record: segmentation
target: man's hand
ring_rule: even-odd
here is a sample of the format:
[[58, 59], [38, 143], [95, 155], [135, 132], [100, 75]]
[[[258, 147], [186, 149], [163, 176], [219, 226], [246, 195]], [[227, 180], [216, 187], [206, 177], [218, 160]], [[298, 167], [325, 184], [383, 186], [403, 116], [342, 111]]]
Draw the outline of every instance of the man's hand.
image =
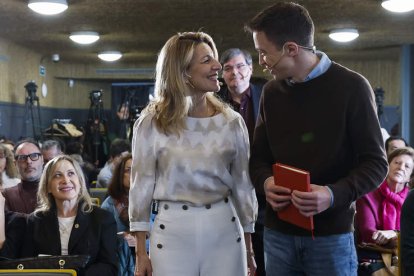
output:
[[275, 185], [273, 177], [270, 177], [265, 180], [264, 187], [266, 198], [267, 201], [275, 212], [279, 211], [287, 207], [291, 202], [291, 190], [287, 188]]
[[298, 208], [300, 213], [307, 217], [320, 213], [329, 208], [331, 203], [331, 193], [329, 192], [327, 187], [311, 184], [311, 192], [302, 192], [295, 190], [292, 193], [292, 202], [296, 208]]

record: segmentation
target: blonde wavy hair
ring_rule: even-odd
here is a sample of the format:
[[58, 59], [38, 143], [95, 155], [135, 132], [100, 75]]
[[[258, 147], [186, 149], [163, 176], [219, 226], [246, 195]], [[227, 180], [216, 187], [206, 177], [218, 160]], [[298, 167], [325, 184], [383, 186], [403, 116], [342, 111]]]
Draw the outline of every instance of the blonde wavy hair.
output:
[[52, 178], [58, 163], [65, 160], [69, 162], [74, 166], [75, 172], [79, 179], [80, 187], [80, 192], [78, 196], [77, 203], [82, 203], [81, 209], [84, 213], [88, 213], [92, 211], [92, 202], [86, 187], [86, 184], [83, 172], [78, 162], [71, 157], [67, 155], [61, 155], [54, 158], [47, 163], [44, 169], [40, 179], [39, 186], [37, 194], [37, 207], [35, 211], [35, 214], [42, 212], [46, 212], [50, 211], [55, 204], [54, 198], [52, 194], [48, 192], [48, 186]]
[[[156, 68], [155, 85], [154, 89], [155, 95], [155, 100], [150, 103], [143, 112], [153, 114], [156, 127], [162, 132], [166, 134], [174, 134], [179, 135], [181, 131], [185, 129], [185, 118], [193, 104], [191, 98], [191, 90], [186, 82], [187, 74], [196, 47], [201, 43], [205, 43], [210, 46], [213, 52], [214, 58], [218, 60], [218, 54], [216, 46], [212, 38], [207, 34], [203, 32], [183, 32], [172, 36], [165, 44], [159, 53]], [[227, 114], [225, 104], [215, 96], [213, 92], [208, 92], [206, 96], [208, 101], [214, 106], [217, 111]]]
[[6, 159], [6, 163], [4, 173], [6, 173], [7, 176], [11, 178], [15, 178], [19, 177], [16, 166], [14, 162], [14, 156], [11, 150], [5, 145], [1, 143], [0, 144], [0, 152], [3, 153]]

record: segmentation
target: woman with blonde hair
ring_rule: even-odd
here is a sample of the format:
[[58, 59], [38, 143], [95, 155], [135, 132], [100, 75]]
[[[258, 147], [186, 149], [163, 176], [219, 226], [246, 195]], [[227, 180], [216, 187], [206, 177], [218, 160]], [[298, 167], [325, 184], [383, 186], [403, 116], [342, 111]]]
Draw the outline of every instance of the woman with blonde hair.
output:
[[79, 275], [117, 275], [116, 240], [116, 225], [112, 214], [98, 207], [93, 206], [87, 190], [83, 174], [79, 164], [69, 156], [60, 155], [48, 162], [45, 167], [39, 183], [38, 198], [38, 205], [36, 209], [28, 218], [23, 254], [26, 257], [42, 254], [51, 255], [90, 255], [90, 261], [84, 271], [78, 271]]
[[16, 186], [21, 181], [19, 177], [18, 179], [18, 174], [17, 169], [14, 162], [14, 156], [11, 150], [4, 144], [0, 144], [0, 173], [1, 177], [0, 182], [1, 183], [0, 190], [11, 187]]
[[[129, 203], [130, 230], [135, 233], [137, 244], [135, 275], [214, 275], [240, 276], [254, 273], [256, 268], [250, 237], [257, 215], [257, 202], [254, 189], [251, 183], [248, 171], [249, 145], [247, 129], [241, 116], [215, 97], [214, 93], [219, 90], [218, 74], [221, 69], [215, 44], [208, 34], [201, 32], [187, 32], [173, 35], [161, 49], [156, 66], [155, 99], [141, 114], [134, 127], [132, 146], [133, 157]], [[153, 199], [158, 207], [158, 212], [150, 234], [150, 260], [145, 248], [146, 232], [150, 230], [150, 215]]]

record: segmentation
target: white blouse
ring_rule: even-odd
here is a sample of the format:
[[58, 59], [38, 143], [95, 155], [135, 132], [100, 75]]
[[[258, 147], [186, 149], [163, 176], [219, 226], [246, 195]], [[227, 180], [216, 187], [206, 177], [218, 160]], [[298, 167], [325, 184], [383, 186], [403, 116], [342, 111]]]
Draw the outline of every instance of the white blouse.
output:
[[73, 226], [76, 216], [71, 216], [73, 217], [58, 217], [61, 246], [61, 255], [68, 255], [68, 247], [70, 235], [72, 230]]
[[254, 232], [254, 225], [257, 215], [257, 199], [250, 178], [248, 169], [249, 151], [248, 132], [242, 117], [237, 112], [230, 110], [226, 115], [220, 114], [207, 118], [186, 118], [186, 130], [179, 135], [166, 135], [158, 131], [152, 119], [152, 115], [141, 116], [134, 125], [132, 145], [133, 162], [132, 163], [129, 207], [130, 231], [149, 231], [150, 227], [149, 223], [152, 200], [181, 202], [195, 206], [200, 206], [217, 202], [230, 195], [232, 199], [245, 232]]

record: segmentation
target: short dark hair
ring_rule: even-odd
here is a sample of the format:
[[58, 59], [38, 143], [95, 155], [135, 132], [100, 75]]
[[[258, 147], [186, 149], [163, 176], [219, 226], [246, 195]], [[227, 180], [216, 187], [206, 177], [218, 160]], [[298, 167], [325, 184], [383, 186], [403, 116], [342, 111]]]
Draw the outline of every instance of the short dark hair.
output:
[[126, 151], [130, 152], [131, 150], [131, 145], [129, 141], [125, 139], [120, 139], [118, 138], [113, 140], [110, 146], [110, 150], [109, 152], [111, 157], [113, 158], [121, 154]]
[[247, 64], [250, 65], [252, 64], [252, 57], [250, 53], [246, 50], [237, 48], [230, 48], [223, 52], [220, 58], [220, 62], [222, 66], [223, 65], [227, 62], [234, 57], [242, 54]]
[[274, 43], [277, 47], [281, 48], [286, 42], [291, 41], [296, 43], [299, 45], [307, 47], [313, 47], [314, 39], [314, 24], [306, 8], [298, 4], [291, 2], [280, 2], [268, 7], [260, 12], [248, 22], [245, 25], [245, 30], [249, 32], [264, 32], [268, 40]]
[[40, 153], [41, 151], [40, 147], [37, 141], [32, 138], [26, 138], [24, 139], [23, 139], [17, 142], [14, 147], [14, 152], [16, 153], [17, 148], [21, 145], [25, 143], [29, 143], [35, 145], [38, 149]]
[[62, 146], [60, 142], [54, 139], [49, 139], [51, 140], [47, 140], [42, 143], [42, 150], [48, 150], [54, 147], [55, 145], [56, 147], [59, 151], [62, 151]]
[[386, 152], [388, 152], [389, 144], [392, 141], [396, 140], [400, 140], [404, 142], [406, 148], [408, 145], [408, 144], [405, 139], [399, 136], [390, 136], [387, 140], [386, 138], [385, 144], [385, 148]]

